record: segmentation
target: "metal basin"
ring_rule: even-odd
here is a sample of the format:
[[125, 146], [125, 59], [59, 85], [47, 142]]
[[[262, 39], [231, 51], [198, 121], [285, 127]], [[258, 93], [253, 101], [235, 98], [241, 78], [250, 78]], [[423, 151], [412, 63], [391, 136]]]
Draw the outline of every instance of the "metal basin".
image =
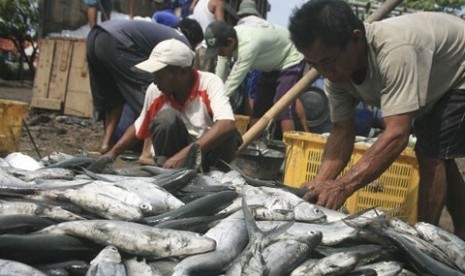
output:
[[263, 150], [251, 148], [249, 147], [239, 154], [233, 162], [233, 164], [240, 168], [246, 175], [256, 178], [266, 180], [275, 180], [285, 159], [285, 154], [279, 151], [267, 148]]

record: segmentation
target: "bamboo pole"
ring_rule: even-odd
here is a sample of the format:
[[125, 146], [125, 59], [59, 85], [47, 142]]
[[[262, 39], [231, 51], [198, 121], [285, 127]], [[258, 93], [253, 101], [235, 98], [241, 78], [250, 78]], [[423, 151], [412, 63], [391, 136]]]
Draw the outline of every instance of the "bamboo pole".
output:
[[[319, 75], [315, 69], [311, 68], [294, 86], [289, 89], [287, 93], [282, 97], [242, 136], [243, 142], [239, 148], [238, 153], [242, 151], [254, 140], [262, 133], [273, 119], [287, 106], [299, 96], [301, 92], [317, 79]], [[403, 1], [401, 0], [386, 0], [379, 9], [378, 9], [364, 21], [368, 23], [380, 20], [392, 11], [398, 5]]]

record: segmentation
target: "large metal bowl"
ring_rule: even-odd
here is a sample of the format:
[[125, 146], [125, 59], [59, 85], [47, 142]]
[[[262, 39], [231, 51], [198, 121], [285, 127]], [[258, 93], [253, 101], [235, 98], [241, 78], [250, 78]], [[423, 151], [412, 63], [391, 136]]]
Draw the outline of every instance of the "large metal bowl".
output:
[[276, 180], [281, 168], [285, 158], [285, 154], [282, 152], [268, 148], [263, 150], [251, 148], [249, 147], [239, 154], [233, 162], [233, 164], [243, 171], [247, 175], [256, 178], [266, 180]]

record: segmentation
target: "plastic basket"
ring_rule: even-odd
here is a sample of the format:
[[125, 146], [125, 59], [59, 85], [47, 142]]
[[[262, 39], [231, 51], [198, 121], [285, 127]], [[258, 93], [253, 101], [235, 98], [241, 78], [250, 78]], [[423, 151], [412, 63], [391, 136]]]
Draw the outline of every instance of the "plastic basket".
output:
[[21, 135], [21, 131], [23, 124], [23, 119], [28, 107], [26, 103], [16, 101], [4, 100], [0, 100], [0, 156], [4, 156], [9, 153], [17, 151], [20, 141]]
[[235, 117], [236, 127], [239, 133], [242, 135], [247, 131], [250, 118], [249, 116], [241, 115], [237, 115], [236, 113]]
[[[414, 224], [417, 220], [417, 209], [419, 177], [417, 160], [412, 150], [408, 147], [393, 164], [377, 179], [368, 185], [354, 193], [345, 203], [346, 208], [352, 213], [358, 212], [369, 208], [376, 207], [382, 210], [389, 211], [394, 211], [389, 215], [392, 217], [398, 217], [409, 223]], [[286, 146], [286, 161], [284, 179], [284, 183], [289, 186], [298, 187], [304, 182], [315, 178], [322, 160], [326, 140], [323, 136], [316, 134], [301, 132], [285, 132], [283, 139]], [[343, 175], [356, 162], [360, 159], [368, 147], [355, 144], [354, 151], [348, 164], [342, 173]]]

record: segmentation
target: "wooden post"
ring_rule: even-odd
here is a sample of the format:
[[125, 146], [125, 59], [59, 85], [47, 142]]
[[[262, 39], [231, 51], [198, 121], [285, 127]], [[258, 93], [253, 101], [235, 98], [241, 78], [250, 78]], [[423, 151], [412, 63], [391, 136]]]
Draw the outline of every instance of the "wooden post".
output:
[[[287, 106], [298, 97], [303, 90], [311, 83], [315, 81], [319, 75], [315, 69], [311, 68], [292, 88], [262, 116], [242, 137], [243, 142], [239, 148], [238, 153], [243, 150], [264, 131], [270, 122]], [[380, 20], [383, 18], [399, 4], [403, 0], [388, 0], [383, 3], [384, 4], [364, 21], [368, 23]]]

